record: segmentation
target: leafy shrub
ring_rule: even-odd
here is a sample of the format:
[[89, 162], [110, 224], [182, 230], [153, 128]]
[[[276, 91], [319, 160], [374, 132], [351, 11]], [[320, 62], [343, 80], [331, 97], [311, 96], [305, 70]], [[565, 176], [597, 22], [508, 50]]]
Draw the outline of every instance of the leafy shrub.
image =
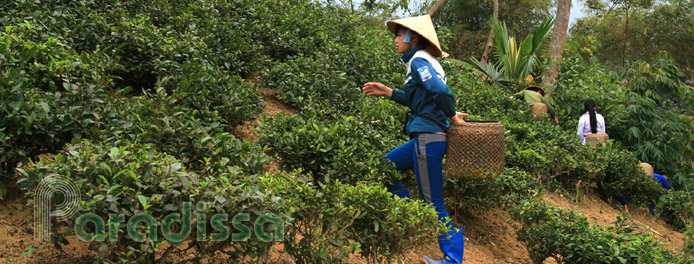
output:
[[299, 109], [308, 108], [312, 108], [320, 104], [333, 105], [339, 108], [347, 106], [344, 102], [349, 102], [354, 101], [359, 97], [361, 92], [357, 87], [356, 82], [337, 67], [331, 62], [330, 58], [320, 57], [316, 59], [307, 57], [299, 57], [294, 60], [274, 66], [268, 74], [266, 84], [279, 89], [284, 92], [279, 96], [279, 99]]
[[655, 180], [648, 178], [638, 166], [639, 162], [634, 155], [616, 142], [611, 142], [604, 146], [596, 147], [585, 146], [580, 144], [575, 136], [557, 127], [542, 123], [516, 123], [510, 122], [505, 128], [509, 130], [506, 140], [506, 166], [520, 168], [549, 183], [555, 182], [563, 189], [573, 191], [578, 185], [602, 187], [603, 197], [610, 201], [621, 192], [625, 192], [630, 203], [641, 206], [647, 205], [648, 201], [654, 200], [661, 194], [662, 190]]
[[[613, 135], [611, 122], [614, 114], [624, 111], [623, 99], [626, 95], [628, 91], [624, 86], [619, 84], [613, 71], [609, 68], [600, 64], [594, 60], [586, 61], [576, 54], [575, 56], [567, 57], [562, 60], [562, 70], [557, 83], [557, 87], [552, 94], [551, 99], [552, 103], [567, 120], [576, 120], [585, 113], [583, 103], [586, 98], [591, 98], [595, 99], [598, 105], [598, 111], [606, 118], [608, 133]], [[566, 122], [561, 125], [568, 130], [575, 129], [576, 122]]]
[[234, 165], [241, 167], [246, 173], [255, 174], [265, 171], [263, 166], [269, 162], [269, 158], [257, 147], [248, 142], [244, 142], [224, 131], [224, 122], [215, 111], [210, 111], [203, 107], [196, 110], [188, 108], [173, 96], [169, 96], [161, 87], [155, 94], [146, 94], [142, 96], [115, 100], [104, 106], [103, 114], [98, 121], [98, 126], [90, 131], [90, 138], [106, 143], [117, 144], [122, 141], [135, 142], [145, 144], [152, 144], [159, 151], [176, 157], [191, 170], [202, 170], [210, 164], [226, 159]]
[[[238, 76], [230, 76], [218, 68], [203, 61], [191, 61], [179, 65], [175, 64], [171, 72], [158, 81], [158, 85], [172, 92], [172, 96], [176, 97], [190, 109], [208, 110], [216, 113], [225, 120], [229, 126], [241, 125], [244, 121], [252, 119], [262, 110], [263, 106], [260, 95], [255, 91], [254, 86], [247, 84]], [[198, 115], [199, 118], [205, 118], [205, 116]]]
[[390, 263], [423, 242], [428, 241], [435, 241], [435, 237], [446, 230], [445, 225], [438, 220], [438, 216], [433, 207], [420, 200], [415, 201], [403, 199], [391, 199], [392, 194], [382, 185], [372, 185], [361, 183], [354, 186], [334, 186], [343, 190], [345, 206], [356, 209], [354, 221], [346, 230], [350, 234], [352, 239], [359, 244], [360, 253], [371, 263]]
[[[81, 208], [78, 213], [92, 213], [104, 219], [109, 219], [112, 214], [130, 218], [139, 213], [146, 213], [154, 217], [159, 223], [172, 211], [178, 212], [183, 202], [206, 203], [208, 210], [194, 209], [195, 213], [191, 219], [199, 219], [196, 214], [205, 213], [225, 213], [233, 216], [239, 213], [254, 213], [256, 217], [269, 213], [282, 216], [273, 202], [278, 198], [273, 198], [271, 192], [261, 192], [253, 177], [248, 177], [226, 159], [216, 161], [198, 173], [189, 171], [174, 157], [157, 151], [151, 144], [123, 144], [119, 146], [110, 146], [106, 144], [94, 144], [85, 140], [67, 147], [64, 153], [58, 154], [51, 160], [45, 159], [18, 169], [20, 179], [17, 181], [27, 192], [30, 202], [36, 202], [33, 198], [37, 191], [37, 184], [48, 175], [58, 174], [72, 180], [78, 187], [81, 197]], [[162, 230], [162, 235], [167, 239], [153, 240], [154, 234], [150, 233], [150, 239], [145, 243], [123, 238], [112, 241], [108, 239], [100, 243], [105, 243], [108, 250], [107, 258], [114, 260], [119, 258], [123, 261], [152, 262], [164, 244], [179, 245], [181, 241], [176, 238], [166, 237]], [[211, 254], [223, 248], [235, 248], [227, 253], [237, 257], [254, 256], [269, 248], [269, 243], [254, 239], [242, 242], [228, 240], [216, 242], [191, 241], [192, 245], [199, 247], [201, 255]], [[52, 232], [56, 237], [54, 241], [64, 241], [63, 237], [70, 234]], [[197, 225], [191, 226], [189, 240], [195, 237]], [[127, 234], [125, 225], [120, 225], [117, 234]], [[161, 257], [165, 259], [170, 250], [166, 250]], [[70, 225], [74, 224], [74, 219], [70, 219], [66, 224]]]
[[684, 258], [689, 261], [694, 261], [694, 228], [691, 222], [688, 226], [687, 230], [685, 231], [685, 235], [686, 237], [684, 243], [684, 248], [682, 253]]
[[343, 204], [344, 195], [333, 185], [314, 186], [306, 177], [300, 176], [296, 178], [291, 175], [278, 174], [278, 177], [264, 177], [260, 179], [261, 185], [268, 189], [276, 191], [282, 199], [278, 201], [278, 206], [292, 218], [292, 225], [286, 231], [284, 246], [284, 250], [289, 254], [299, 263], [338, 263], [352, 252], [358, 249], [358, 244], [349, 240], [349, 234], [344, 230], [354, 221], [356, 208], [349, 208]]
[[656, 205], [656, 211], [661, 216], [665, 218], [668, 223], [678, 230], [685, 231], [688, 224], [690, 223], [694, 216], [692, 209], [693, 204], [692, 199], [691, 192], [680, 190], [677, 191], [672, 191], [660, 197]]
[[[621, 142], [627, 148], [637, 154], [638, 159], [653, 165], [657, 168], [666, 169], [676, 172], [671, 179], [677, 185], [684, 185], [688, 176], [686, 172], [679, 172], [681, 164], [691, 164], [693, 158], [687, 154], [692, 152], [691, 137], [691, 119], [685, 118], [693, 112], [686, 104], [679, 103], [684, 107], [671, 108], [673, 102], [690, 102], [692, 98], [691, 94], [686, 93], [686, 88], [679, 80], [681, 73], [672, 60], [663, 54], [654, 63], [637, 62], [625, 69], [625, 73], [617, 73], [593, 60], [586, 62], [579, 56], [569, 57], [562, 61], [562, 72], [557, 89], [552, 98], [568, 118], [577, 119], [583, 112], [583, 99], [590, 97], [598, 101], [598, 110], [606, 119], [607, 132], [611, 138]], [[563, 123], [564, 129], [572, 129], [571, 123]], [[670, 107], [658, 108], [665, 105]]]
[[523, 170], [506, 168], [500, 175], [492, 179], [478, 179], [448, 178], [445, 187], [445, 197], [456, 197], [449, 202], [455, 207], [469, 213], [496, 207], [505, 207], [513, 206], [519, 201], [533, 197], [540, 193], [543, 188], [532, 176]]
[[35, 157], [40, 154], [57, 151], [74, 137], [81, 137], [97, 121], [99, 106], [108, 95], [110, 77], [105, 69], [118, 67], [117, 61], [111, 58], [108, 53], [98, 51], [93, 53], [85, 52], [79, 54], [66, 48], [64, 44], [56, 39], [49, 39], [45, 42], [35, 42], [25, 39], [25, 35], [35, 30], [35, 25], [28, 23], [15, 27], [7, 27], [5, 32], [0, 32], [0, 57], [5, 58], [0, 61], [0, 110], [3, 114], [0, 124], [4, 135], [0, 145], [0, 164], [5, 175], [10, 174], [18, 162], [26, 163], [27, 159]]
[[264, 131], [259, 141], [262, 145], [268, 147], [270, 152], [280, 157], [283, 165], [289, 169], [302, 169], [313, 176], [314, 180], [326, 183], [332, 180], [338, 180], [348, 183], [355, 183], [359, 181], [378, 182], [389, 182], [398, 177], [393, 166], [386, 162], [384, 150], [394, 149], [393, 143], [377, 131], [368, 123], [362, 122], [357, 118], [350, 116], [330, 122], [323, 121], [316, 117], [290, 117], [286, 115], [276, 115], [275, 117], [260, 124], [260, 129]]
[[534, 263], [541, 263], [548, 257], [554, 257], [559, 263], [675, 263], [679, 260], [664, 248], [650, 236], [636, 233], [632, 223], [626, 222], [625, 218], [619, 218], [615, 225], [604, 229], [598, 226], [592, 227], [585, 217], [573, 211], [566, 211], [541, 202], [524, 201], [517, 207], [511, 210], [513, 218], [521, 223], [521, 228], [517, 231], [518, 239], [526, 243]]
[[461, 112], [465, 112], [469, 114], [479, 116], [487, 120], [512, 120], [520, 122], [531, 120], [531, 116], [527, 111], [527, 105], [519, 100], [514, 100], [507, 98], [513, 93], [508, 89], [504, 89], [486, 84], [485, 81], [478, 76], [464, 64], [458, 61], [446, 62], [442, 63], [448, 79], [447, 85], [456, 96], [456, 111]]
[[282, 199], [278, 201], [280, 208], [289, 213], [294, 222], [287, 232], [284, 250], [295, 258], [298, 263], [341, 263], [348, 254], [358, 251], [372, 263], [383, 263], [399, 256], [419, 243], [433, 240], [434, 235], [445, 227], [438, 220], [433, 207], [425, 206], [422, 202], [391, 198], [391, 194], [382, 186], [375, 186], [364, 182], [353, 185], [335, 181], [327, 185], [314, 185], [300, 174], [298, 179], [282, 174], [268, 177], [264, 177], [260, 180], [263, 185], [279, 194]]

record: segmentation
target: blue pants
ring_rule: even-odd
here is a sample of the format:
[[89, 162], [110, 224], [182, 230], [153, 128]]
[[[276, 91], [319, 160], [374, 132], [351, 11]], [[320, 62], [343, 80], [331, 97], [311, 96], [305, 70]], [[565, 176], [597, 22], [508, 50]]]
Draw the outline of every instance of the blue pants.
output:
[[[461, 228], [452, 227], [449, 217], [444, 205], [443, 184], [442, 161], [447, 149], [446, 139], [445, 135], [429, 133], [420, 133], [413, 139], [391, 151], [386, 155], [387, 159], [394, 163], [398, 171], [414, 170], [420, 195], [426, 202], [430, 203], [435, 207], [439, 220], [452, 228], [446, 233], [439, 235], [439, 244], [444, 256], [444, 263], [461, 263], [463, 259], [464, 249], [463, 233]], [[390, 192], [400, 197], [409, 197], [409, 191], [403, 187], [402, 182], [394, 182], [387, 186]]]

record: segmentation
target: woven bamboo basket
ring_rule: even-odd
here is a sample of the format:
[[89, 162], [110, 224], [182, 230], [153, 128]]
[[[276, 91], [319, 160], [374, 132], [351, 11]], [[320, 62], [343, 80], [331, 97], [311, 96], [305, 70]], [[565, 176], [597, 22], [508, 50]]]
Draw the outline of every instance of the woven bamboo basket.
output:
[[649, 178], [652, 178], [654, 173], [653, 167], [650, 164], [646, 163], [640, 163], [640, 167], [644, 170], [647, 176], [649, 176]]
[[502, 123], [494, 121], [467, 121], [461, 125], [451, 125], [448, 130], [447, 135], [448, 146], [445, 167], [446, 175], [450, 177], [454, 177], [474, 179], [487, 178], [493, 178], [499, 175], [503, 171], [504, 165], [504, 131]]
[[538, 120], [546, 116], [548, 116], [548, 111], [546, 105], [543, 103], [535, 102], [530, 104], [530, 110], [533, 116], [533, 120]]
[[586, 135], [586, 143], [589, 145], [594, 146], [598, 146], [600, 142], [607, 143], [608, 138], [609, 140], [609, 135], [606, 133], [598, 133], [596, 134], [590, 134]]

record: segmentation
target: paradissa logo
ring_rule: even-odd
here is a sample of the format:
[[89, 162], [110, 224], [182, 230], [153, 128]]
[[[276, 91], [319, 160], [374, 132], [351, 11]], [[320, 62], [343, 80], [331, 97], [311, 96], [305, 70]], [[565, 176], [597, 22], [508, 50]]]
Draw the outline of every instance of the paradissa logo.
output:
[[[215, 232], [207, 236], [207, 204], [199, 201], [196, 205], [197, 214], [196, 219], [197, 241], [227, 241], [231, 235], [232, 241], [247, 241], [253, 232], [259, 240], [264, 242], [277, 241], [283, 241], [284, 223], [280, 218], [272, 214], [259, 215], [252, 224], [252, 228], [246, 225], [251, 223], [251, 215], [246, 213], [240, 213], [231, 218], [231, 224], [237, 232], [231, 233], [230, 227], [226, 224], [230, 220], [228, 214], [214, 214], [209, 219], [210, 225]], [[88, 213], [79, 216], [75, 222], [75, 232], [79, 239], [86, 242], [99, 241], [105, 241], [108, 236], [108, 241], [115, 242], [119, 240], [118, 231], [120, 226], [126, 220], [122, 214], [110, 214], [107, 222], [101, 217], [92, 213]], [[168, 242], [179, 243], [189, 238], [192, 228], [192, 211], [190, 202], [182, 202], [181, 213], [171, 213], [164, 218], [161, 223], [161, 234]], [[158, 224], [156, 218], [149, 214], [140, 213], [133, 216], [127, 221], [127, 234], [133, 241], [142, 242], [148, 239], [152, 241], [159, 241]], [[92, 232], [85, 231], [85, 227], [91, 223], [94, 227]]]

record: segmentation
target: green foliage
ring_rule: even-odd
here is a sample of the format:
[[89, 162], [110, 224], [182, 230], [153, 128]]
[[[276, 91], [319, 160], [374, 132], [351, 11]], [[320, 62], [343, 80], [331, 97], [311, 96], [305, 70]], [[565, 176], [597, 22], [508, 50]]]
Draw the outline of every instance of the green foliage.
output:
[[666, 195], [661, 196], [658, 201], [656, 207], [656, 212], [661, 216], [665, 218], [668, 223], [678, 230], [682, 231], [686, 231], [687, 225], [689, 225], [694, 217], [694, 212], [691, 210], [694, 205], [691, 192], [681, 190], [668, 192]]
[[[690, 177], [684, 168], [692, 163], [692, 155], [691, 120], [692, 110], [687, 104], [693, 100], [691, 95], [680, 82], [677, 67], [665, 55], [652, 64], [640, 63], [634, 65], [634, 69], [629, 70], [624, 74], [619, 74], [600, 64], [594, 58], [587, 62], [577, 56], [568, 57], [562, 62], [563, 66], [556, 92], [552, 98], [556, 108], [561, 109], [560, 119], [574, 120], [584, 113], [582, 101], [586, 98], [594, 98], [598, 103], [598, 110], [606, 119], [606, 129], [611, 138], [620, 141], [623, 145], [636, 154], [641, 161], [650, 163], [657, 168], [673, 171], [672, 182], [677, 186], [684, 186]], [[669, 102], [678, 101], [680, 106], [659, 108], [656, 99]], [[564, 129], [575, 129], [575, 123], [563, 123]]]
[[160, 151], [178, 157], [189, 169], [200, 170], [205, 168], [211, 163], [226, 160], [252, 174], [260, 173], [264, 170], [263, 166], [269, 162], [269, 158], [258, 147], [237, 139], [231, 134], [224, 132], [224, 121], [215, 112], [203, 107], [194, 110], [178, 101], [189, 102], [189, 99], [177, 99], [173, 96], [169, 96], [161, 87], [155, 94], [146, 94], [141, 96], [110, 101], [103, 105], [104, 109], [96, 127], [90, 130], [89, 138], [116, 145], [123, 141], [151, 144]]
[[536, 72], [541, 69], [541, 63], [538, 56], [546, 37], [555, 22], [551, 18], [542, 22], [532, 33], [528, 34], [522, 42], [517, 43], [515, 37], [510, 36], [505, 23], [494, 19], [491, 22], [495, 37], [494, 46], [494, 55], [497, 61], [494, 66], [482, 65], [480, 61], [475, 58], [471, 58], [474, 66], [489, 77], [495, 85], [512, 88], [516, 92], [524, 89], [527, 85], [523, 80], [529, 75]]
[[26, 163], [28, 159], [43, 153], [55, 152], [74, 137], [80, 137], [97, 121], [99, 106], [108, 96], [111, 78], [107, 73], [108, 69], [120, 67], [108, 52], [99, 51], [78, 53], [69, 49], [59, 40], [51, 38], [44, 42], [33, 42], [25, 37], [35, 31], [35, 25], [27, 22], [16, 27], [7, 27], [5, 32], [0, 32], [0, 78], [0, 110], [3, 114], [0, 123], [0, 154], [0, 164], [4, 175], [10, 174], [18, 162]]
[[503, 173], [492, 179], [478, 179], [448, 178], [444, 188], [445, 197], [454, 197], [456, 198], [448, 201], [453, 207], [468, 213], [473, 213], [498, 206], [503, 208], [512, 207], [519, 201], [532, 198], [539, 194], [543, 189], [540, 182], [535, 180], [531, 175], [524, 171], [519, 169], [510, 169], [506, 168]]
[[[614, 77], [614, 72], [609, 68], [599, 63], [594, 59], [586, 61], [581, 56], [566, 56], [562, 61], [562, 70], [557, 83], [557, 87], [552, 95], [551, 100], [554, 107], [561, 110], [563, 116], [568, 120], [577, 120], [586, 112], [584, 108], [583, 103], [586, 98], [591, 98], [595, 99], [598, 105], [598, 111], [610, 122], [612, 116], [624, 111], [623, 101], [629, 90], [617, 82]], [[576, 122], [562, 122], [563, 128], [575, 130]], [[607, 124], [607, 130], [612, 129], [613, 124]]]
[[[280, 96], [281, 100], [295, 107], [305, 111], [328, 105], [333, 109], [341, 112], [353, 110], [352, 102], [356, 102], [357, 109], [361, 97], [361, 88], [364, 83], [372, 81], [379, 81], [391, 87], [396, 87], [401, 84], [403, 67], [397, 55], [393, 50], [390, 39], [392, 35], [383, 27], [375, 27], [367, 25], [357, 25], [355, 18], [351, 18], [347, 21], [342, 22], [349, 28], [340, 30], [342, 41], [326, 43], [317, 50], [312, 50], [312, 56], [303, 56], [279, 63], [269, 68], [264, 74], [266, 85], [276, 88], [284, 92]], [[331, 33], [339, 29], [330, 29]], [[368, 34], [369, 38], [361, 37]]]
[[[81, 208], [78, 214], [93, 213], [105, 219], [109, 219], [109, 214], [121, 214], [127, 219], [139, 213], [148, 213], [160, 222], [172, 211], [179, 211], [183, 202], [205, 202], [210, 209], [209, 213], [226, 213], [232, 217], [238, 213], [253, 212], [258, 216], [268, 213], [282, 215], [278, 209], [270, 192], [261, 193], [253, 177], [248, 177], [239, 168], [232, 165], [228, 159], [216, 161], [197, 173], [189, 170], [178, 160], [171, 156], [157, 151], [151, 144], [124, 144], [120, 147], [106, 144], [94, 144], [85, 140], [67, 147], [65, 151], [50, 159], [45, 159], [18, 169], [19, 177], [18, 183], [25, 189], [30, 200], [35, 196], [37, 184], [44, 178], [53, 174], [61, 175], [73, 181], [78, 186], [81, 197]], [[163, 240], [140, 243], [125, 237], [126, 225], [122, 224], [119, 229], [120, 239], [114, 242], [106, 239], [111, 257], [130, 262], [152, 262], [160, 250], [159, 246]], [[229, 240], [217, 242], [191, 241], [195, 245], [200, 246], [202, 254], [213, 253], [221, 248], [235, 248], [229, 253], [235, 257], [255, 256], [268, 248], [269, 243], [256, 240], [237, 242]], [[54, 241], [64, 241], [63, 237], [70, 234], [52, 232], [56, 237]], [[127, 248], [139, 247], [139, 254], [127, 254]], [[193, 225], [190, 240], [195, 237], [197, 225]], [[66, 223], [70, 226], [74, 224], [73, 219]], [[178, 245], [177, 241], [168, 243]], [[167, 253], [160, 257], [165, 258]]]
[[627, 86], [630, 90], [655, 101], [657, 106], [664, 107], [670, 106], [685, 97], [685, 87], [682, 81], [683, 74], [678, 65], [666, 52], [660, 52], [653, 64], [642, 62], [637, 62], [625, 73], [625, 77], [629, 80]]
[[265, 176], [260, 180], [262, 185], [278, 193], [281, 198], [278, 202], [281, 209], [291, 215], [294, 224], [287, 231], [284, 250], [299, 263], [342, 263], [348, 254], [358, 251], [372, 263], [381, 263], [397, 258], [423, 241], [431, 239], [445, 227], [438, 220], [433, 207], [424, 206], [423, 202], [397, 199], [391, 199], [391, 194], [383, 187], [364, 183], [346, 184], [336, 181], [326, 185], [315, 185], [306, 178], [296, 175], [287, 175], [280, 174], [273, 176]]
[[487, 85], [481, 78], [473, 73], [473, 67], [453, 59], [451, 63], [442, 63], [448, 77], [447, 85], [456, 96], [456, 111], [463, 112], [477, 116], [486, 120], [499, 120], [503, 119], [515, 122], [530, 122], [530, 116], [526, 110], [527, 105], [517, 100], [511, 100], [507, 98], [512, 89], [501, 89]]
[[614, 1], [592, 0], [587, 2], [586, 6], [591, 11], [589, 16], [578, 20], [573, 25], [570, 31], [573, 38], [580, 39], [580, 42], [590, 42], [595, 41], [601, 44], [591, 53], [607, 65], [619, 67], [626, 67], [630, 62], [639, 60], [650, 61], [657, 59], [660, 52], [664, 51], [672, 55], [675, 60], [686, 70], [689, 78], [694, 78], [693, 63], [690, 59], [693, 54], [691, 48], [685, 48], [694, 42], [694, 5], [689, 1], [676, 0], [672, 1]]
[[554, 257], [559, 263], [676, 263], [678, 259], [665, 249], [650, 236], [636, 233], [632, 223], [625, 218], [619, 218], [613, 225], [605, 229], [591, 226], [587, 218], [574, 211], [565, 211], [542, 202], [522, 201], [519, 206], [511, 210], [513, 218], [521, 223], [521, 227], [517, 234], [519, 239], [527, 244], [533, 263], [541, 263], [548, 257]]
[[320, 117], [312, 116], [291, 117], [284, 115], [279, 115], [271, 119], [263, 122], [259, 129], [264, 131], [260, 138], [260, 143], [268, 148], [270, 152], [280, 157], [283, 165], [290, 169], [301, 169], [314, 176], [314, 181], [326, 183], [332, 180], [338, 180], [348, 183], [355, 183], [360, 181], [375, 182], [390, 182], [400, 176], [395, 171], [394, 167], [385, 160], [383, 150], [395, 148], [393, 142], [376, 130], [370, 123], [366, 123], [357, 118], [350, 116], [328, 122], [322, 121]]
[[[255, 90], [254, 86], [246, 83], [238, 76], [229, 76], [218, 68], [203, 62], [192, 61], [177, 65], [176, 69], [171, 71], [172, 73], [163, 77], [157, 81], [157, 88], [162, 87], [172, 91], [172, 96], [176, 97], [190, 109], [204, 109], [198, 112], [204, 112], [208, 109], [217, 114], [225, 120], [228, 125], [233, 126], [239, 125], [246, 121], [254, 118], [263, 108], [260, 95]], [[200, 113], [195, 116], [201, 119], [207, 118]]]
[[687, 230], [685, 232], [686, 237], [684, 243], [684, 248], [682, 253], [685, 258], [690, 261], [694, 260], [694, 228], [691, 222], [688, 226]]
[[[447, 51], [455, 58], [464, 59], [472, 57], [480, 58], [487, 42], [490, 31], [490, 21], [493, 16], [493, 2], [484, 0], [448, 0], [436, 13], [432, 18], [435, 25], [439, 26], [439, 30], [448, 29], [453, 35]], [[544, 18], [553, 16], [551, 9], [555, 6], [550, 0], [520, 0], [515, 2], [499, 1], [499, 19], [506, 22], [509, 30], [513, 35], [521, 37], [530, 34], [536, 26], [540, 24]], [[429, 10], [427, 5], [417, 14], [424, 14]], [[436, 1], [428, 1], [431, 3]]]

